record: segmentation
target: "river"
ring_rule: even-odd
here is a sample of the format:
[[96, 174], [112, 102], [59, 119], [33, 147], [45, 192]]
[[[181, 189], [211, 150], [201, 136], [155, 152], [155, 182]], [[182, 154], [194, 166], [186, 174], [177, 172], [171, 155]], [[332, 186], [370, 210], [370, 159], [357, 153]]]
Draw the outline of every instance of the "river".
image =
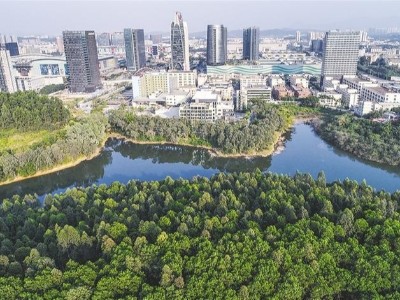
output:
[[109, 139], [100, 155], [89, 161], [85, 161], [74, 167], [38, 177], [32, 178], [2, 186], [0, 186], [0, 199], [10, 197], [15, 194], [23, 195], [36, 193], [42, 200], [47, 193], [60, 193], [69, 188], [81, 186], [89, 186], [93, 184], [109, 184], [115, 181], [126, 182], [132, 179], [147, 180], [159, 180], [169, 176], [176, 178], [180, 177], [189, 179], [197, 175], [209, 177], [219, 172], [251, 171], [258, 168], [262, 171], [293, 175], [298, 171], [304, 173], [311, 173], [315, 178], [320, 171], [324, 171], [328, 182], [349, 178], [361, 182], [364, 178], [367, 183], [377, 190], [383, 189], [392, 192], [400, 188], [400, 168], [385, 166], [360, 160], [329, 145], [317, 136], [309, 125], [298, 124], [293, 127], [292, 131], [286, 134], [285, 147], [281, 152], [269, 157], [241, 158], [234, 157], [230, 158], [222, 157], [217, 157], [206, 150], [192, 147], [169, 145], [152, 145], [136, 144], [116, 139]]

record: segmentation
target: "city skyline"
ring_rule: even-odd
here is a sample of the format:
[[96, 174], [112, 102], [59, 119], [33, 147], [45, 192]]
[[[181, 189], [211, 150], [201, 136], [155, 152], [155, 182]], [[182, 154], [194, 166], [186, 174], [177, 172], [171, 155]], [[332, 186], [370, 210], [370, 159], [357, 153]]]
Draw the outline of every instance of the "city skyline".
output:
[[[314, 1], [235, 1], [231, 2], [223, 1], [210, 2], [206, 1], [147, 1], [123, 1], [109, 2], [91, 1], [75, 2], [55, 1], [51, 2], [39, 1], [1, 1], [1, 7], [7, 12], [0, 20], [0, 26], [3, 34], [22, 35], [60, 35], [64, 29], [79, 30], [89, 29], [99, 33], [120, 31], [124, 28], [131, 26], [144, 29], [147, 33], [159, 32], [168, 33], [170, 24], [170, 16], [180, 10], [191, 28], [189, 34], [204, 32], [208, 24], [223, 24], [232, 30], [237, 30], [256, 25], [262, 30], [285, 28], [307, 30], [352, 29], [356, 30], [374, 27], [398, 27], [397, 13], [400, 9], [400, 2], [384, 1]], [[227, 7], [232, 13], [226, 14], [227, 6], [236, 5], [238, 9]], [[15, 15], [19, 16], [25, 22], [15, 22]], [[70, 22], [70, 15], [74, 15], [74, 22]], [[384, 12], [380, 15], [375, 14], [377, 10]]]

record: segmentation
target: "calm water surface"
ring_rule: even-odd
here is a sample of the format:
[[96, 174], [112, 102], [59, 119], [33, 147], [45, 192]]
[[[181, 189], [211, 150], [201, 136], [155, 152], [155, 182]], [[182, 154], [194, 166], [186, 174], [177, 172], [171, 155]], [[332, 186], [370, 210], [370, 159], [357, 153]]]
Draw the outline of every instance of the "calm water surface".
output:
[[93, 184], [109, 184], [116, 180], [125, 183], [131, 179], [148, 180], [159, 180], [169, 176], [173, 178], [185, 178], [189, 179], [197, 175], [209, 177], [219, 172], [251, 171], [258, 167], [262, 171], [294, 175], [296, 171], [311, 173], [315, 178], [319, 171], [324, 170], [328, 182], [350, 178], [360, 182], [364, 179], [377, 190], [395, 191], [400, 188], [400, 168], [389, 167], [363, 161], [336, 149], [323, 141], [315, 134], [310, 126], [303, 124], [298, 124], [293, 128], [292, 132], [287, 134], [285, 148], [282, 152], [271, 157], [245, 158], [224, 158], [216, 157], [205, 150], [190, 147], [167, 145], [141, 145], [114, 139], [110, 139], [99, 156], [89, 161], [85, 161], [75, 167], [39, 177], [29, 179], [0, 187], [0, 199], [17, 194], [21, 195], [35, 193], [43, 199], [44, 195], [50, 193], [60, 193], [68, 188], [80, 186], [89, 186]]

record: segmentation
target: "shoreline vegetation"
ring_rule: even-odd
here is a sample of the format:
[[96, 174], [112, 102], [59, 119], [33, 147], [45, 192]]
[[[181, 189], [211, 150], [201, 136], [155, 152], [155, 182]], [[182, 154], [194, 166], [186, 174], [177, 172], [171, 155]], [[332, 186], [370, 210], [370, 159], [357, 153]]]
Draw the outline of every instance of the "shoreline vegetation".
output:
[[[246, 157], [244, 158], [267, 157], [284, 151], [285, 137], [292, 129], [295, 124], [320, 118], [321, 111], [306, 107], [290, 105], [274, 105], [259, 101], [255, 101], [252, 106], [251, 114], [245, 119], [234, 123], [220, 122], [213, 123], [178, 119], [165, 119], [139, 116], [129, 111], [117, 111], [111, 114], [108, 122], [96, 115], [75, 119], [71, 119], [65, 127], [56, 127], [60, 134], [53, 134], [55, 138], [40, 141], [21, 152], [12, 152], [5, 150], [0, 156], [0, 187], [9, 184], [57, 172], [77, 166], [82, 162], [93, 159], [99, 155], [107, 140], [111, 138], [116, 138], [138, 144], [151, 144], [184, 146], [207, 150], [212, 155], [218, 157], [233, 158]], [[59, 100], [29, 93], [19, 95], [18, 101], [25, 103], [29, 102], [32, 97], [37, 97], [41, 104], [52, 103], [60, 104]], [[2, 101], [12, 103], [17, 100], [4, 97]], [[64, 125], [67, 120], [67, 111], [64, 115]], [[69, 150], [71, 144], [77, 149]], [[106, 131], [106, 122], [110, 128]], [[59, 150], [63, 153], [57, 157]], [[43, 118], [38, 111], [39, 118]], [[42, 129], [38, 123], [38, 130]]]
[[389, 122], [384, 123], [374, 122], [368, 119], [358, 118], [349, 114], [325, 116], [319, 119], [310, 121], [309, 123], [320, 138], [341, 150], [356, 156], [361, 159], [368, 161], [396, 167], [400, 166], [400, 141], [400, 124]]

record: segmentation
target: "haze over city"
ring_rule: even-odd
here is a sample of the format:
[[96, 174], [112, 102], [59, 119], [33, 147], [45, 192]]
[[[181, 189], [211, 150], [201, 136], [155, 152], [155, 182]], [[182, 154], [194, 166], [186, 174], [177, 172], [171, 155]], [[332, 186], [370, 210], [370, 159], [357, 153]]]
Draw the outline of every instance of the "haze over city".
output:
[[400, 2], [390, 1], [224, 1], [115, 1], [111, 2], [95, 1], [0, 1], [1, 10], [5, 12], [0, 19], [0, 31], [5, 34], [26, 35], [59, 35], [64, 29], [78, 30], [90, 28], [98, 32], [118, 31], [128, 26], [144, 28], [145, 32], [168, 32], [172, 17], [177, 10], [182, 12], [188, 24], [190, 33], [205, 31], [207, 24], [224, 24], [230, 30], [240, 29], [243, 27], [255, 25], [262, 29], [285, 28], [327, 30], [334, 28], [344, 29], [348, 28], [357, 29], [365, 29], [373, 27], [396, 27], [398, 23], [398, 13], [400, 9]]

